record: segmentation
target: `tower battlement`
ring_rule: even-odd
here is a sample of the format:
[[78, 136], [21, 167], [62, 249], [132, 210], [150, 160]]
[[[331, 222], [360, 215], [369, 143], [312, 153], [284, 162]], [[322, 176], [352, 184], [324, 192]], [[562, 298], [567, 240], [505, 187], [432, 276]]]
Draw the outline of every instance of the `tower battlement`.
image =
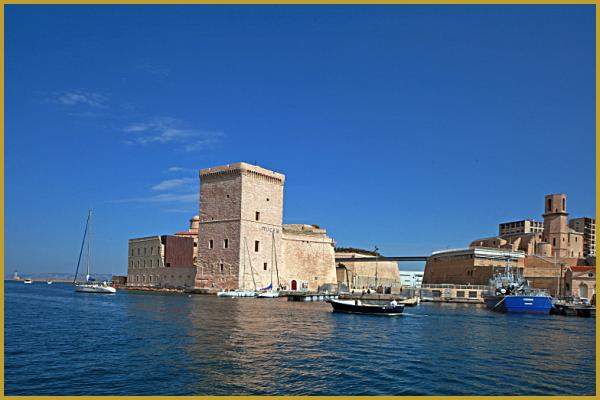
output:
[[258, 177], [266, 178], [282, 184], [285, 182], [285, 175], [258, 166], [243, 162], [236, 163], [220, 166], [202, 169], [200, 170], [199, 175], [201, 179], [224, 177], [228, 175], [238, 175], [243, 174], [250, 175], [254, 175]]

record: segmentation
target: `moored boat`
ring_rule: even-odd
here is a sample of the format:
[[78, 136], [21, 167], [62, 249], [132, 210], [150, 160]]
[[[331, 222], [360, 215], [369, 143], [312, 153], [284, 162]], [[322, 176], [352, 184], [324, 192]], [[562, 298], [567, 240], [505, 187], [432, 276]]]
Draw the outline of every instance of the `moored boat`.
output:
[[508, 264], [508, 259], [504, 271], [493, 276], [489, 282], [491, 288], [490, 291], [482, 296], [487, 308], [492, 311], [510, 313], [549, 314], [553, 306], [551, 297], [545, 291], [534, 291], [529, 286], [529, 282], [519, 275], [519, 272], [513, 273], [511, 268]]
[[279, 293], [278, 291], [271, 290], [267, 291], [258, 293], [257, 297], [260, 298], [275, 298], [279, 297]]
[[256, 297], [257, 293], [255, 291], [249, 290], [233, 290], [229, 291], [219, 291], [217, 294], [218, 297]]
[[327, 301], [332, 305], [334, 312], [365, 314], [390, 315], [401, 315], [404, 309], [404, 306], [393, 301], [387, 304], [373, 304], [365, 303], [360, 300], [341, 300], [331, 299]]
[[23, 282], [26, 284], [31, 284], [34, 282], [30, 279], [25, 279]]
[[[74, 278], [73, 282], [76, 292], [106, 294], [112, 294], [116, 293], [116, 288], [112, 287], [105, 281], [101, 283], [96, 282], [95, 278], [90, 274], [91, 254], [91, 221], [92, 211], [89, 210], [82, 242]], [[82, 255], [84, 255], [84, 247], [86, 250], [85, 256], [86, 264], [86, 274], [84, 282], [78, 282], [77, 279], [80, 266], [82, 259]]]

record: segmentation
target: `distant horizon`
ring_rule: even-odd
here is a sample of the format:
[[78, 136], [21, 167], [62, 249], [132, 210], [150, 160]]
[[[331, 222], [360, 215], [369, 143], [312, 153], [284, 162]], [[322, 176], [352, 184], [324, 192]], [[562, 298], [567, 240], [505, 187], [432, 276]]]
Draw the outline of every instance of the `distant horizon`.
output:
[[[498, 223], [530, 218], [539, 220], [544, 208], [544, 194], [566, 192], [570, 217], [595, 216], [595, 5], [501, 6], [488, 5], [418, 6], [337, 5], [257, 6], [27, 6], [5, 6], [5, 228], [5, 271], [74, 271], [88, 208], [94, 208], [94, 272], [119, 275], [127, 274], [127, 239], [187, 230], [189, 218], [198, 213], [199, 169], [243, 161], [286, 174], [283, 223], [318, 224], [342, 247], [375, 248], [385, 255], [428, 255], [435, 250], [467, 247], [472, 240], [497, 234]], [[423, 266], [400, 264], [401, 271]]]

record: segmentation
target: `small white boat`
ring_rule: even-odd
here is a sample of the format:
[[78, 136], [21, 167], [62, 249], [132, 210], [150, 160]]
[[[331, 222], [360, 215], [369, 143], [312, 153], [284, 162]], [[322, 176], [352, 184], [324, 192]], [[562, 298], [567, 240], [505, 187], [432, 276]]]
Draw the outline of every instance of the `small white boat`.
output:
[[[89, 211], [80, 251], [75, 276], [73, 283], [75, 287], [75, 292], [107, 294], [112, 294], [116, 293], [116, 288], [112, 287], [105, 281], [101, 283], [96, 282], [90, 273], [91, 255], [91, 238], [91, 220], [92, 212], [90, 209]], [[85, 280], [84, 282], [78, 282], [77, 279], [80, 266], [82, 259], [83, 254], [87, 264]], [[84, 256], [84, 248], [86, 248], [86, 252]], [[86, 238], [88, 239], [86, 243]]]
[[230, 291], [221, 291], [217, 293], [218, 298], [219, 297], [256, 297], [257, 293], [255, 291], [245, 290], [234, 290]]
[[116, 289], [113, 287], [107, 285], [91, 283], [92, 284], [79, 284], [75, 285], [75, 292], [93, 293], [108, 294], [112, 294], [116, 293]]
[[257, 295], [258, 298], [278, 298], [279, 296], [279, 292], [277, 291], [272, 291], [272, 290], [270, 291], [262, 292]]
[[52, 281], [47, 281], [47, 284], [50, 285], [54, 282]]
[[26, 284], [31, 284], [34, 282], [30, 279], [25, 279], [23, 282]]

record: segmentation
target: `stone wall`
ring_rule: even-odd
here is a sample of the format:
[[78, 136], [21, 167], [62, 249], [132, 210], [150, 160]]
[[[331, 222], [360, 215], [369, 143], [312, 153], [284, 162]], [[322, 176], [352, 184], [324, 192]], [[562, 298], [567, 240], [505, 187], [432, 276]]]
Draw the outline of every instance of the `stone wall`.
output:
[[[351, 288], [359, 289], [380, 286], [388, 287], [402, 283], [397, 262], [391, 261], [365, 262], [353, 261], [339, 264], [344, 266], [347, 272], [339, 271], [338, 276], [338, 283], [342, 283]], [[339, 257], [355, 258], [374, 257], [371, 255], [354, 252], [336, 252], [334, 256]]]
[[334, 241], [326, 235], [326, 230], [315, 228], [309, 225], [284, 225], [282, 240], [283, 246], [283, 264], [280, 270], [280, 284], [288, 290], [293, 290], [294, 281], [297, 290], [306, 290], [315, 291], [324, 284], [337, 285], [335, 262]]

